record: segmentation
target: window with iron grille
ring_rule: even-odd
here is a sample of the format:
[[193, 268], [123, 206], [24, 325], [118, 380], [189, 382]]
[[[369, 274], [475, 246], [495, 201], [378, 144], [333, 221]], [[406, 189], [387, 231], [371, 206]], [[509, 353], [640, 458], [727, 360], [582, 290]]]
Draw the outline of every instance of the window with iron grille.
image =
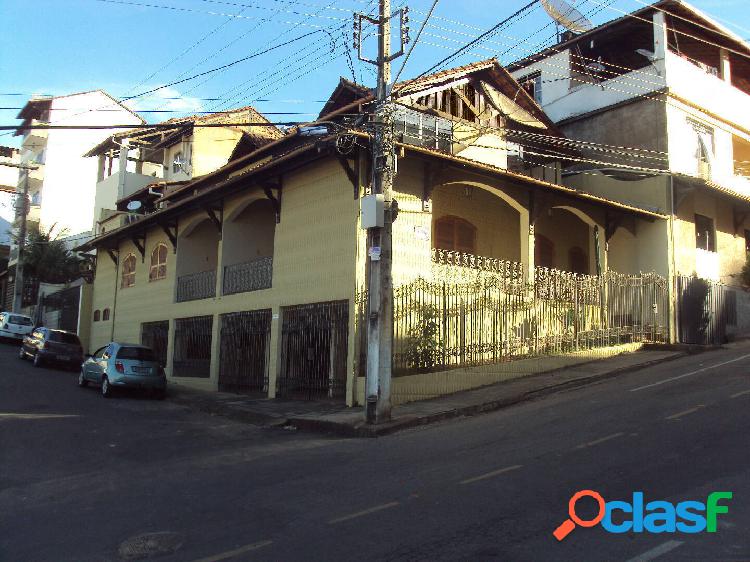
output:
[[213, 316], [200, 316], [175, 320], [174, 346], [172, 376], [179, 377], [209, 378], [211, 357]]
[[102, 320], [104, 321], [108, 321], [110, 318], [110, 310], [109, 308], [105, 308], [103, 311], [102, 316]]
[[136, 266], [136, 258], [134, 254], [130, 254], [123, 260], [122, 273], [122, 279], [121, 288], [127, 288], [132, 286], [135, 284]]
[[710, 218], [696, 213], [695, 218], [696, 248], [711, 252], [716, 252], [714, 220]]
[[149, 277], [150, 282], [166, 278], [167, 266], [167, 259], [168, 251], [166, 245], [159, 243], [153, 250], [151, 254]]
[[220, 316], [220, 347], [219, 390], [231, 392], [268, 392], [268, 353], [272, 316], [271, 309], [226, 313]]

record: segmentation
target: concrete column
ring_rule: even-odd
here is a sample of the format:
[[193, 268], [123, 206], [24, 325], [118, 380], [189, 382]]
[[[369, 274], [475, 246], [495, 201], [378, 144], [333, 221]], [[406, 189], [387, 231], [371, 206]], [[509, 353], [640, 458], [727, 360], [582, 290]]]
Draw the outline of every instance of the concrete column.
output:
[[281, 308], [275, 305], [272, 309], [272, 317], [269, 346], [268, 361], [268, 377], [269, 381], [268, 388], [268, 398], [272, 399], [276, 397], [276, 392], [278, 377], [281, 365], [281, 329], [282, 325], [281, 318]]
[[653, 51], [656, 60], [665, 60], [668, 42], [668, 33], [665, 15], [661, 10], [655, 10], [653, 17], [654, 43]]
[[722, 48], [720, 50], [720, 77], [726, 82], [731, 84], [731, 67], [730, 62], [729, 53], [726, 49]]
[[211, 349], [210, 372], [210, 385], [213, 390], [218, 390], [218, 383], [220, 363], [220, 349], [221, 344], [220, 337], [221, 330], [219, 314], [213, 314], [212, 331]]
[[167, 344], [167, 363], [165, 369], [168, 379], [171, 379], [173, 376], [173, 361], [175, 342], [175, 319], [169, 319], [168, 341]]
[[520, 239], [520, 251], [521, 261], [525, 266], [527, 273], [527, 281], [532, 284], [534, 280], [534, 270], [535, 266], [534, 259], [535, 248], [534, 231], [534, 224], [530, 222], [529, 211], [520, 213], [519, 221]]
[[223, 224], [222, 226], [222, 235], [219, 240], [217, 254], [217, 268], [216, 277], [215, 298], [220, 299], [223, 294], [223, 278], [224, 274], [223, 259], [224, 241]]

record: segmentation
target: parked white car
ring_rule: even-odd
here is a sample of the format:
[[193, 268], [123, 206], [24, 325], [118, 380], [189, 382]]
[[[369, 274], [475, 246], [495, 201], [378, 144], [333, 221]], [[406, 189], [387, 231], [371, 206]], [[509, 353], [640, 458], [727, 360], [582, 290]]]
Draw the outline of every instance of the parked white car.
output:
[[28, 334], [32, 332], [33, 328], [33, 323], [30, 317], [9, 312], [0, 312], [0, 338], [7, 338], [20, 341]]

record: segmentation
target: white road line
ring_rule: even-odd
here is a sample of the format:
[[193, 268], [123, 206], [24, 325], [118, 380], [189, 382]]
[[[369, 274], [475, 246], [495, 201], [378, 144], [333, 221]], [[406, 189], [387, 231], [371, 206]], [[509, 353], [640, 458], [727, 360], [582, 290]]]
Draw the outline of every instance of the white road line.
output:
[[327, 522], [330, 524], [335, 524], [346, 521], [380, 511], [398, 506], [399, 502], [396, 501], [385, 504], [377, 506], [358, 512], [348, 515], [333, 519]]
[[244, 546], [239, 548], [196, 560], [193, 562], [218, 562], [224, 560], [268, 546], [274, 542], [269, 540]]
[[69, 414], [34, 414], [12, 413], [0, 413], [0, 420], [7, 419], [47, 419], [70, 418], [76, 418], [80, 417], [79, 415]]
[[731, 395], [730, 398], [734, 399], [739, 397], [742, 396], [750, 394], [750, 390], [746, 390]]
[[581, 444], [575, 447], [575, 449], [581, 449], [600, 444], [613, 439], [623, 436], [624, 434], [623, 432], [619, 432], [596, 440]]
[[646, 385], [634, 388], [629, 390], [630, 392], [634, 392], [658, 386], [670, 382], [684, 378], [726, 365], [740, 361], [744, 359], [750, 358], [750, 354], [747, 354], [740, 357], [727, 361], [709, 366], [693, 371]]
[[698, 405], [698, 406], [666, 417], [665, 420], [673, 420], [678, 419], [684, 416], [698, 411], [705, 407], [704, 405]]
[[461, 481], [460, 484], [468, 484], [472, 483], [486, 479], [508, 472], [522, 468], [522, 465], [514, 465], [507, 467], [489, 472], [472, 478]]
[[636, 557], [630, 559], [626, 562], [649, 562], [675, 549], [683, 544], [683, 541], [669, 540], [661, 545], [647, 551]]

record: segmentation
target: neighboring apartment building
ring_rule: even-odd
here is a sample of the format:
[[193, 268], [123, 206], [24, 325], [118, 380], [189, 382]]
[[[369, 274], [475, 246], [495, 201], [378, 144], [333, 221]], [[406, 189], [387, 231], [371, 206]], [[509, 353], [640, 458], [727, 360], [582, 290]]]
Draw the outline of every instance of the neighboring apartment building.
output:
[[[730, 284], [739, 284], [738, 276], [750, 249], [750, 49], [749, 44], [727, 28], [683, 1], [663, 0], [581, 34], [571, 35], [559, 44], [507, 67], [569, 139], [583, 141], [571, 144], [581, 152], [578, 164], [566, 170], [564, 184], [620, 201], [651, 208], [670, 216], [668, 226], [657, 237], [641, 238], [633, 253], [612, 245], [613, 267], [622, 270], [641, 268], [646, 255], [661, 263], [656, 269], [664, 275], [693, 275]], [[544, 152], [559, 146], [540, 136], [527, 136]], [[633, 235], [622, 237], [619, 242], [633, 242]]]
[[[37, 164], [38, 168], [28, 173], [28, 191], [31, 202], [29, 221], [40, 223], [43, 229], [51, 228], [67, 237], [79, 237], [91, 233], [94, 216], [95, 189], [97, 181], [97, 163], [84, 157], [84, 152], [122, 129], [100, 127], [110, 125], [142, 125], [145, 121], [101, 89], [62, 96], [34, 98], [28, 101], [17, 117], [24, 120], [15, 135], [23, 135], [21, 147], [21, 162]], [[24, 129], [29, 126], [76, 127], [69, 129]], [[24, 172], [19, 178], [18, 189], [22, 192], [26, 178]], [[86, 130], [87, 126], [97, 127]]]
[[[242, 156], [235, 155], [224, 167], [160, 194], [143, 188], [118, 203], [139, 200], [148, 213], [115, 229], [107, 229], [81, 249], [97, 251], [90, 352], [112, 340], [142, 341], [157, 350], [171, 381], [211, 389], [362, 403], [364, 296], [367, 263], [379, 256], [368, 251], [360, 204], [371, 205], [371, 146], [373, 91], [342, 79], [315, 125], [292, 129], [288, 134]], [[495, 60], [487, 60], [397, 85], [396, 91], [397, 172], [393, 193], [399, 209], [393, 228], [393, 274], [399, 308], [410, 294], [443, 291], [433, 302], [398, 317], [426, 319], [437, 303], [457, 302], [442, 324], [460, 328], [462, 340], [450, 351], [444, 346], [440, 366], [506, 361], [509, 357], [571, 347], [555, 346], [583, 333], [583, 326], [601, 323], [591, 291], [579, 299], [587, 308], [575, 319], [566, 291], [581, 279], [600, 288], [595, 272], [607, 272], [607, 240], [621, 235], [620, 223], [647, 232], [666, 222], [661, 214], [559, 185], [561, 162], [522, 154], [518, 144], [510, 139], [507, 130], [535, 131], [561, 139], [560, 133], [535, 102]], [[398, 323], [394, 361], [403, 361], [404, 371], [394, 386], [418, 382], [420, 368], [435, 368], [438, 363], [413, 358], [419, 327]], [[666, 310], [649, 307], [649, 329], [663, 339]], [[486, 375], [461, 379], [462, 389], [492, 382]], [[495, 315], [485, 330], [475, 322], [480, 310]], [[449, 296], [446, 283], [462, 283], [463, 296]], [[633, 342], [643, 336], [623, 329], [616, 337]], [[633, 327], [631, 311], [610, 316]], [[556, 244], [559, 262], [548, 252], [547, 240]], [[478, 298], [468, 295], [478, 287], [489, 292]], [[582, 275], [551, 271], [550, 266]]]

